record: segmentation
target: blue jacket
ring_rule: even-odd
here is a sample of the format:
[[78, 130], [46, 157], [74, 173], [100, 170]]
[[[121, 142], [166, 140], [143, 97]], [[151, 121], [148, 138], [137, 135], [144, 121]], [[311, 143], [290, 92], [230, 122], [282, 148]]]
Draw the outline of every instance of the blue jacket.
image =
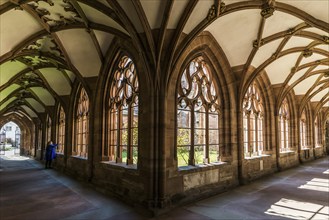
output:
[[55, 158], [56, 158], [56, 150], [57, 144], [51, 144], [52, 145], [48, 145], [46, 148], [45, 160], [46, 159], [47, 160], [51, 160]]

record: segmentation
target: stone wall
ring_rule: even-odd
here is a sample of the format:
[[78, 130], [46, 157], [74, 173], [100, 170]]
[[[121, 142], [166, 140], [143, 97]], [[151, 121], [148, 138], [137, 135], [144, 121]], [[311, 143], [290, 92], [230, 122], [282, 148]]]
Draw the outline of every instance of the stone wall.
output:
[[89, 181], [90, 177], [90, 172], [88, 164], [88, 160], [86, 159], [81, 158], [77, 157], [69, 157], [67, 160], [67, 164], [65, 168], [65, 172], [74, 177], [85, 181]]
[[325, 150], [324, 146], [318, 146], [314, 148], [314, 156], [315, 160], [316, 158], [320, 158], [326, 155], [326, 148]]
[[301, 149], [299, 157], [300, 157], [301, 162], [306, 162], [314, 160], [314, 153], [313, 148], [309, 148], [307, 149]]
[[144, 178], [140, 177], [138, 170], [134, 168], [128, 168], [123, 165], [122, 166], [101, 162], [96, 165], [93, 173], [93, 177], [91, 183], [95, 185], [101, 191], [114, 196], [124, 201], [133, 205], [137, 203], [141, 204], [142, 203], [147, 200], [145, 192], [146, 191], [145, 186], [143, 183]]
[[206, 197], [226, 191], [231, 188], [239, 184], [238, 179], [237, 166], [227, 163], [221, 163], [221, 164], [196, 167], [189, 167], [178, 171], [168, 178], [168, 190], [170, 205], [173, 206], [184, 203], [193, 201], [197, 198], [201, 198]]
[[242, 168], [243, 178], [241, 181], [243, 183], [247, 183], [254, 180], [259, 178], [273, 173], [277, 171], [277, 169], [276, 160], [274, 156], [268, 155], [263, 155], [265, 156], [261, 156], [248, 159], [244, 159]]
[[279, 158], [279, 164], [280, 170], [284, 170], [299, 165], [299, 161], [298, 154], [299, 153], [292, 151], [288, 152], [281, 152]]

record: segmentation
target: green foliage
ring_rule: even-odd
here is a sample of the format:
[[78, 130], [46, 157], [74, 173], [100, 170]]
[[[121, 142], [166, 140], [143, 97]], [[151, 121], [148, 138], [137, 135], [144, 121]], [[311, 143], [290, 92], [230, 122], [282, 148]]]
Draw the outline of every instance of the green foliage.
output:
[[7, 147], [9, 146], [5, 147], [6, 148], [3, 150], [8, 151], [12, 150], [12, 147]]
[[184, 145], [189, 144], [190, 134], [189, 135], [189, 130], [185, 129], [178, 129], [177, 144], [177, 152], [178, 166], [186, 166], [188, 165], [189, 153], [189, 147], [187, 146], [181, 146]]
[[[138, 160], [138, 127], [137, 127], [138, 125], [136, 121], [134, 121], [133, 124], [133, 126], [131, 130], [132, 134], [132, 140], [131, 138], [132, 143], [131, 144], [137, 147], [132, 147], [133, 161], [134, 164], [137, 164]], [[122, 144], [127, 146], [128, 144], [128, 129], [125, 129], [121, 131]], [[124, 149], [122, 151], [122, 160], [124, 163], [127, 159], [127, 151], [128, 150]]]
[[203, 146], [196, 146], [195, 149], [194, 155], [195, 159], [194, 157], [195, 161], [195, 164], [201, 164], [203, 163], [204, 155], [204, 151]]
[[[138, 160], [138, 149], [139, 148], [135, 147], [131, 150], [133, 150], [133, 163], [136, 164], [137, 164]], [[122, 151], [122, 162], [126, 162], [127, 160], [127, 151], [126, 149]]]
[[178, 147], [177, 150], [177, 154], [178, 164], [179, 168], [181, 166], [186, 166], [188, 165], [189, 153], [189, 147]]

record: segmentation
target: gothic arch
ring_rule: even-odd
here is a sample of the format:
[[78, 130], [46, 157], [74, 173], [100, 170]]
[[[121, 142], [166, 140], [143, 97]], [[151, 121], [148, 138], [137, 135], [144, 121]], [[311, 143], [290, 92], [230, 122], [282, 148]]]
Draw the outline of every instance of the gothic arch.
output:
[[11, 121], [18, 125], [21, 131], [21, 147], [20, 145], [22, 155], [30, 156], [31, 155], [33, 156], [35, 151], [34, 140], [35, 135], [34, 134], [34, 123], [27, 118], [25, 117], [21, 117], [15, 113], [8, 114], [10, 115], [0, 117], [0, 128], [1, 128], [7, 123]]
[[[298, 116], [300, 121], [301, 120], [303, 119], [301, 118], [303, 113], [304, 112], [306, 119], [306, 147], [307, 145], [310, 149], [313, 145], [313, 135], [314, 120], [312, 112], [312, 108], [310, 104], [306, 104], [304, 107], [304, 109], [300, 109]], [[299, 136], [301, 135], [301, 131], [298, 132]], [[299, 129], [301, 129], [300, 125], [299, 127], [298, 125]]]
[[[166, 84], [166, 103], [165, 112], [167, 113], [166, 118], [171, 121], [175, 121], [176, 113], [176, 93], [177, 83], [184, 69], [193, 58], [200, 56], [206, 60], [214, 76], [215, 83], [219, 93], [222, 111], [222, 117], [223, 121], [224, 143], [225, 147], [223, 160], [229, 160], [235, 156], [236, 144], [232, 138], [232, 127], [236, 120], [233, 116], [236, 109], [236, 101], [234, 83], [234, 79], [231, 72], [230, 67], [225, 55], [220, 47], [211, 34], [207, 32], [204, 32], [194, 40], [184, 51], [173, 67], [173, 71], [168, 76]], [[174, 137], [170, 143], [164, 145], [167, 146], [171, 146], [170, 154], [174, 155], [174, 148], [176, 141]], [[175, 133], [174, 124], [172, 124], [168, 131]]]
[[[274, 126], [270, 126], [275, 124], [274, 112], [275, 110], [275, 104], [274, 93], [269, 79], [265, 71], [260, 72], [262, 73], [252, 82], [255, 82], [257, 87], [259, 91], [259, 95], [261, 96], [262, 102], [264, 109], [264, 126], [263, 130], [265, 139], [264, 142], [264, 151], [267, 152], [271, 152], [275, 146], [275, 137], [271, 134], [275, 134], [275, 131]], [[238, 98], [239, 102], [239, 108], [242, 108], [242, 104], [244, 96], [243, 94], [243, 96]], [[242, 140], [242, 135], [240, 135], [239, 138], [239, 147], [243, 147]], [[241, 126], [238, 127], [242, 128], [242, 118], [240, 114], [239, 117], [239, 123]], [[239, 88], [244, 87], [249, 88], [245, 85], [243, 85]], [[238, 110], [242, 111], [241, 109]]]

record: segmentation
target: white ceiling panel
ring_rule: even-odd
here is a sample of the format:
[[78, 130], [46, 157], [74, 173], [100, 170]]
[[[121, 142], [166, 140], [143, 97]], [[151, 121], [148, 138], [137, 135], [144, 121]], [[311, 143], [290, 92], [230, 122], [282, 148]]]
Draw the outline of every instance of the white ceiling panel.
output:
[[313, 69], [312, 72], [318, 71], [319, 70], [323, 70], [323, 72], [328, 71], [329, 69], [328, 65], [319, 65]]
[[92, 40], [89, 34], [86, 30], [82, 29], [73, 29], [57, 32], [57, 34], [66, 50], [72, 63], [78, 70], [83, 77], [87, 77], [98, 76], [101, 65], [101, 61], [99, 57], [98, 53]]
[[4, 99], [14, 91], [20, 87], [18, 84], [13, 84], [9, 86], [4, 89], [5, 90], [0, 91], [0, 102], [4, 100], [2, 99]]
[[25, 100], [39, 113], [45, 112], [45, 110], [44, 106], [41, 105], [43, 104], [41, 104], [36, 100], [32, 98], [26, 98]]
[[329, 92], [329, 88], [327, 88], [323, 90], [317, 94], [313, 97], [312, 98], [311, 100], [312, 102], [319, 101], [321, 100], [323, 96], [327, 95]]
[[304, 11], [310, 15], [325, 22], [328, 22], [329, 20], [329, 12], [328, 14], [329, 8], [329, 1], [325, 0], [280, 0], [276, 0], [279, 2], [285, 3], [293, 6], [303, 11]]
[[325, 51], [329, 51], [329, 44], [325, 45], [323, 44], [319, 45], [318, 45], [313, 48], [315, 48], [325, 50]]
[[128, 35], [129, 35], [127, 31], [120, 25], [118, 23], [108, 16], [97, 10], [85, 4], [81, 3], [79, 3], [80, 6], [83, 10], [88, 20], [93, 21], [91, 22], [102, 24], [107, 26], [112, 27], [123, 32]]
[[19, 72], [23, 70], [27, 67], [26, 65], [20, 62], [16, 61], [9, 61], [5, 63], [0, 65], [0, 86], [1, 86], [6, 83]]
[[138, 15], [132, 2], [131, 1], [123, 0], [118, 0], [118, 2], [123, 9], [126, 13], [128, 16], [130, 20], [133, 24], [137, 32], [140, 33], [144, 32], [143, 27], [141, 23]]
[[156, 1], [144, 0], [140, 0], [142, 6], [148, 20], [149, 26], [150, 24], [151, 29], [155, 29], [160, 28], [162, 21], [163, 20], [158, 18], [163, 18], [163, 16], [165, 8], [167, 1]]
[[25, 110], [30, 117], [35, 118], [37, 117], [36, 113], [27, 106], [25, 105], [20, 106]]
[[221, 17], [215, 21], [208, 27], [205, 30], [210, 32], [215, 38], [224, 51], [231, 65], [234, 66], [241, 65], [245, 63], [249, 55], [252, 50], [252, 44], [254, 40], [256, 40], [261, 18], [260, 10], [257, 9], [253, 10], [249, 10], [239, 11], [235, 13], [228, 14], [227, 16]]
[[272, 56], [272, 54], [276, 51], [282, 40], [283, 39], [280, 39], [273, 41], [260, 47], [257, 52], [252, 62], [252, 64], [255, 68], [256, 67], [260, 65]]
[[[0, 43], [0, 56], [6, 53], [19, 43], [36, 32], [43, 29], [37, 20], [33, 18], [34, 17], [24, 10], [14, 10], [14, 9], [0, 15], [0, 28], [1, 32]], [[17, 30], [19, 30], [19, 35], [17, 31]]]
[[171, 11], [171, 13], [168, 19], [169, 19], [168, 24], [168, 29], [176, 29], [177, 26], [179, 21], [181, 18], [181, 16], [185, 9], [189, 1], [190, 0], [181, 0], [177, 1], [174, 1]]
[[307, 78], [302, 81], [295, 86], [294, 89], [296, 95], [303, 95], [312, 87], [319, 76], [318, 74], [316, 75], [314, 75]]
[[38, 69], [47, 81], [50, 86], [57, 94], [61, 96], [64, 95], [69, 95], [71, 92], [71, 87], [70, 83], [67, 78], [63, 75], [63, 73], [55, 68], [45, 68], [41, 69]]
[[290, 72], [292, 67], [294, 67], [296, 61], [299, 55], [299, 53], [294, 53], [287, 55], [279, 58], [279, 59], [276, 60], [268, 66], [265, 69], [267, 73], [272, 84], [276, 84], [283, 83]]
[[74, 73], [68, 70], [65, 70], [65, 71], [72, 83], [73, 83], [76, 77]]
[[212, 0], [203, 0], [198, 2], [184, 27], [183, 31], [184, 33], [189, 34], [202, 20], [206, 19], [208, 14], [209, 10], [214, 3], [214, 1]]
[[288, 85], [291, 85], [292, 84], [297, 80], [304, 75], [309, 68], [304, 68], [300, 70], [293, 75], [293, 77], [289, 80]]
[[328, 36], [329, 34], [329, 33], [326, 32], [322, 30], [317, 28], [311, 27], [312, 28], [307, 28], [303, 30], [311, 32], [318, 34], [322, 36]]
[[94, 31], [94, 32], [99, 43], [100, 47], [102, 51], [102, 54], [105, 56], [108, 49], [114, 37], [114, 35], [106, 33], [107, 32], [98, 31]]
[[272, 16], [266, 19], [264, 32], [263, 33], [263, 38], [266, 37], [270, 36], [278, 32], [285, 31], [296, 26], [301, 23], [303, 23], [303, 20], [300, 19], [291, 15], [279, 11], [275, 11]]
[[51, 94], [50, 95], [49, 91], [41, 87], [34, 87], [30, 88], [46, 106], [51, 106], [55, 105], [55, 100]]
[[295, 36], [294, 36], [292, 37], [291, 37], [284, 47], [283, 50], [285, 50], [295, 47], [305, 47], [307, 46], [312, 42], [314, 41], [311, 39]]
[[9, 99], [1, 105], [0, 106], [0, 111], [5, 108], [11, 103], [17, 99], [16, 97], [12, 97]]
[[301, 65], [315, 61], [320, 60], [327, 58], [329, 58], [320, 54], [314, 53], [313, 54], [313, 55], [309, 57], [303, 57], [303, 58], [300, 63], [300, 65]]

